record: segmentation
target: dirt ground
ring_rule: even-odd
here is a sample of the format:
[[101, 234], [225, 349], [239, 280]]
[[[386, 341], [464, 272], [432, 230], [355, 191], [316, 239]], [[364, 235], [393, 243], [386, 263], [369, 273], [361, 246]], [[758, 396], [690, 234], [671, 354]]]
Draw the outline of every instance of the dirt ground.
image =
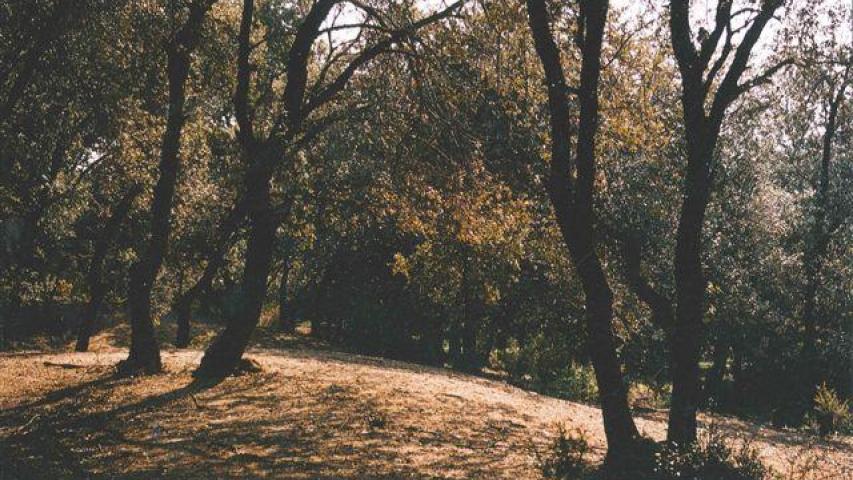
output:
[[[163, 352], [166, 373], [149, 377], [117, 379], [111, 367], [126, 355], [122, 350], [108, 347], [102, 338], [95, 353], [21, 353], [0, 355], [0, 480], [15, 478], [112, 478], [133, 479], [180, 478], [399, 479], [539, 479], [537, 458], [556, 433], [558, 424], [585, 431], [600, 457], [605, 446], [599, 409], [543, 396], [496, 381], [416, 365], [309, 348], [253, 349], [251, 357], [263, 367], [261, 372], [227, 379], [216, 385], [194, 385], [190, 373], [201, 357], [201, 350]], [[727, 431], [753, 439], [764, 460], [782, 474], [798, 469], [805, 463], [818, 462], [821, 478], [853, 479], [853, 438], [837, 438], [820, 441], [727, 418], [704, 419]], [[637, 418], [642, 433], [660, 440], [666, 431], [663, 413]]]

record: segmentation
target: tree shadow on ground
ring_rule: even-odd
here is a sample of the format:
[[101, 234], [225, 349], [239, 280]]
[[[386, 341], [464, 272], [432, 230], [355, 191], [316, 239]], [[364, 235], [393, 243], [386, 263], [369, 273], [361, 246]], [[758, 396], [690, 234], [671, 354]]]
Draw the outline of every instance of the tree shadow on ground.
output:
[[[500, 470], [505, 459], [501, 452], [514, 447], [507, 443], [500, 445], [501, 431], [523, 428], [514, 424], [498, 425], [484, 421], [482, 425], [472, 425], [461, 418], [439, 430], [401, 420], [384, 408], [381, 399], [365, 397], [345, 386], [330, 385], [318, 390], [317, 385], [275, 373], [265, 372], [224, 379], [220, 384], [191, 381], [187, 372], [173, 373], [124, 380], [111, 376], [101, 376], [50, 392], [39, 399], [0, 414], [0, 480], [23, 478], [104, 478], [127, 479], [174, 478], [253, 478], [260, 477], [305, 479], [378, 478], [426, 479], [488, 477]], [[405, 450], [420, 449], [414, 460], [407, 458]]]

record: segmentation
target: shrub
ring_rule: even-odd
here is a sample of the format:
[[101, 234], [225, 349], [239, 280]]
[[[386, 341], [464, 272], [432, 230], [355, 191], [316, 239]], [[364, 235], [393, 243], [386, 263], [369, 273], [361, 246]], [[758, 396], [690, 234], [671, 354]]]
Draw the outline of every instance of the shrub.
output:
[[561, 480], [576, 480], [584, 478], [590, 474], [590, 468], [586, 458], [591, 449], [585, 433], [580, 430], [569, 431], [561, 424], [558, 428], [558, 433], [548, 451], [542, 456], [537, 451], [537, 456], [542, 474], [544, 479]]
[[847, 401], [843, 400], [830, 388], [824, 382], [817, 390], [814, 398], [815, 408], [815, 418], [817, 422], [819, 434], [825, 436], [844, 428], [851, 422], [851, 414]]
[[590, 366], [572, 363], [561, 369], [560, 369], [555, 379], [549, 384], [545, 386], [546, 393], [560, 398], [587, 403], [594, 403], [598, 401], [598, 389], [593, 370]]
[[655, 454], [653, 474], [648, 478], [658, 480], [768, 480], [773, 478], [771, 471], [763, 465], [759, 458], [757, 451], [748, 441], [735, 442], [725, 439], [713, 425], [695, 444], [685, 447], [674, 445], [665, 446]]

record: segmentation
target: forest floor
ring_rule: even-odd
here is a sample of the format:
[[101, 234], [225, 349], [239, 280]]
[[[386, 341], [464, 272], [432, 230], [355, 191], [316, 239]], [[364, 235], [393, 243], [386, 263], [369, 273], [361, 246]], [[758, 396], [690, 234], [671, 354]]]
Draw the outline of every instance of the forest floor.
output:
[[[259, 372], [228, 378], [215, 385], [195, 385], [190, 374], [202, 355], [199, 349], [163, 351], [165, 373], [141, 378], [115, 378], [113, 365], [125, 356], [122, 335], [112, 332], [96, 337], [91, 353], [29, 351], [0, 355], [0, 480], [19, 478], [97, 478], [152, 479], [158, 478], [427, 479], [473, 478], [517, 480], [539, 478], [539, 460], [561, 426], [584, 431], [594, 447], [590, 461], [599, 460], [605, 446], [600, 411], [594, 407], [539, 395], [496, 381], [435, 368], [332, 351], [303, 337], [275, 337], [254, 347], [249, 356], [262, 367]], [[811, 462], [818, 465], [811, 478], [853, 478], [853, 437], [837, 437], [820, 440], [793, 432], [777, 430], [726, 417], [703, 416], [702, 422], [751, 441], [768, 464], [785, 476]], [[659, 440], [665, 435], [665, 413], [641, 415], [637, 424], [644, 434]]]

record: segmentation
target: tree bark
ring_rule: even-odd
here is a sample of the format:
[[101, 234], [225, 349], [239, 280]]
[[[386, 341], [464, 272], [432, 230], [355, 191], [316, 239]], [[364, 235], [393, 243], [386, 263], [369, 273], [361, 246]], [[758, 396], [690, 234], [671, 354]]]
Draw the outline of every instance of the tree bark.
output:
[[[249, 216], [250, 229], [246, 252], [246, 258], [237, 308], [229, 318], [225, 329], [217, 337], [205, 352], [200, 365], [194, 373], [195, 377], [210, 378], [221, 378], [233, 373], [238, 366], [252, 334], [259, 321], [261, 312], [267, 291], [267, 284], [275, 243], [277, 220], [272, 208], [270, 194], [272, 170], [261, 170], [247, 178], [246, 185], [250, 198]], [[261, 154], [272, 154], [268, 151]]]
[[650, 309], [653, 323], [665, 332], [669, 340], [671, 336], [675, 320], [675, 314], [672, 307], [672, 302], [670, 298], [654, 288], [642, 274], [642, 247], [640, 241], [629, 233], [621, 238], [621, 250], [626, 282], [633, 293]]
[[291, 334], [295, 332], [295, 322], [292, 316], [288, 310], [288, 280], [290, 268], [290, 258], [283, 258], [284, 263], [280, 279], [278, 294], [278, 304], [279, 308], [278, 315], [278, 327], [282, 332]]
[[818, 334], [818, 321], [816, 313], [818, 292], [820, 285], [820, 275], [834, 231], [841, 223], [832, 221], [829, 217], [830, 205], [830, 172], [833, 155], [833, 145], [837, 129], [837, 119], [839, 110], [845, 98], [845, 93], [849, 83], [847, 76], [850, 71], [848, 67], [840, 87], [832, 93], [829, 103], [829, 110], [822, 139], [821, 159], [818, 184], [816, 190], [816, 205], [814, 222], [811, 234], [811, 245], [807, 247], [804, 256], [804, 264], [806, 275], [806, 286], [803, 293], [802, 323], [804, 328], [804, 340], [801, 355], [806, 375], [805, 383], [801, 397], [801, 408], [799, 414], [802, 418], [812, 406], [816, 389], [821, 382], [819, 365], [820, 357], [817, 346]]
[[580, 108], [576, 156], [576, 182], [572, 175], [570, 111], [567, 96], [569, 90], [560, 60], [560, 53], [553, 38], [545, 0], [527, 0], [529, 22], [537, 51], [544, 69], [548, 91], [551, 129], [551, 172], [549, 182], [549, 194], [562, 235], [584, 291], [586, 312], [585, 319], [588, 335], [587, 347], [593, 365], [598, 386], [608, 446], [608, 460], [614, 460], [632, 452], [639, 434], [633, 421], [627, 399], [627, 393], [616, 351], [616, 342], [612, 322], [612, 294], [597, 252], [594, 224], [595, 141], [598, 122], [598, 84], [600, 73], [601, 48], [608, 6], [606, 1], [582, 1], [576, 41], [582, 50], [581, 85], [577, 90]]
[[141, 193], [142, 187], [134, 184], [119, 202], [114, 209], [103, 230], [98, 237], [94, 250], [87, 277], [90, 298], [83, 310], [78, 328], [78, 335], [75, 350], [80, 353], [88, 350], [90, 338], [92, 334], [97, 320], [97, 316], [104, 297], [108, 290], [103, 280], [103, 267], [106, 256], [121, 226], [128, 214], [136, 197]]
[[195, 375], [201, 377], [220, 377], [230, 374], [237, 367], [251, 335], [257, 324], [266, 295], [267, 283], [274, 246], [276, 229], [280, 218], [273, 210], [270, 197], [270, 183], [277, 163], [283, 159], [296, 136], [301, 133], [307, 116], [342, 90], [357, 69], [391, 47], [393, 43], [420, 27], [446, 17], [459, 7], [458, 2], [435, 14], [417, 21], [410, 28], [391, 31], [385, 39], [366, 48], [349, 63], [335, 79], [324, 86], [314, 85], [315, 92], [308, 100], [305, 95], [308, 79], [308, 67], [314, 42], [320, 33], [324, 21], [339, 0], [316, 0], [295, 32], [287, 58], [287, 80], [282, 93], [282, 113], [275, 121], [266, 138], [261, 141], [254, 131], [252, 113], [249, 104], [252, 71], [250, 60], [254, 0], [244, 0], [238, 42], [237, 69], [237, 86], [234, 97], [235, 116], [239, 127], [237, 136], [247, 160], [246, 193], [248, 197], [250, 229], [242, 282], [236, 312], [230, 317], [226, 327], [208, 348]]
[[120, 370], [125, 373], [144, 372], [148, 373], [161, 371], [161, 363], [158, 344], [151, 313], [151, 292], [168, 248], [173, 200], [180, 164], [181, 135], [185, 120], [186, 81], [189, 74], [191, 55], [198, 42], [204, 17], [216, 0], [198, 0], [190, 6], [189, 17], [167, 47], [169, 99], [169, 108], [166, 129], [162, 142], [158, 181], [155, 187], [151, 208], [150, 223], [150, 236], [146, 250], [131, 270], [128, 301], [130, 311], [131, 339], [130, 351], [127, 359], [120, 363]]
[[728, 369], [728, 363], [730, 347], [726, 332], [720, 332], [717, 337], [714, 347], [713, 358], [713, 362], [706, 379], [705, 384], [705, 394], [706, 400], [713, 400], [716, 406], [720, 406], [724, 378]]
[[[690, 2], [686, 0], [671, 0], [669, 21], [671, 42], [681, 77], [681, 101], [687, 152], [687, 163], [683, 187], [683, 201], [678, 222], [674, 262], [676, 293], [675, 323], [673, 327], [670, 351], [673, 387], [668, 425], [668, 441], [682, 446], [696, 442], [697, 428], [696, 416], [701, 398], [701, 386], [699, 362], [704, 338], [704, 323], [706, 282], [701, 259], [704, 218], [709, 201], [712, 182], [712, 165], [723, 120], [727, 109], [740, 95], [757, 85], [768, 82], [773, 74], [790, 61], [782, 62], [744, 83], [740, 83], [752, 51], [764, 28], [784, 0], [768, 0], [763, 2], [747, 26], [739, 45], [733, 50], [732, 37], [732, 0], [720, 0], [717, 5], [713, 30], [702, 36], [698, 50], [694, 43], [690, 22]], [[733, 51], [733, 57], [720, 82], [715, 82]], [[712, 59], [725, 32], [726, 37], [722, 49], [712, 65]], [[709, 103], [708, 97], [714, 85], [718, 85]]]

